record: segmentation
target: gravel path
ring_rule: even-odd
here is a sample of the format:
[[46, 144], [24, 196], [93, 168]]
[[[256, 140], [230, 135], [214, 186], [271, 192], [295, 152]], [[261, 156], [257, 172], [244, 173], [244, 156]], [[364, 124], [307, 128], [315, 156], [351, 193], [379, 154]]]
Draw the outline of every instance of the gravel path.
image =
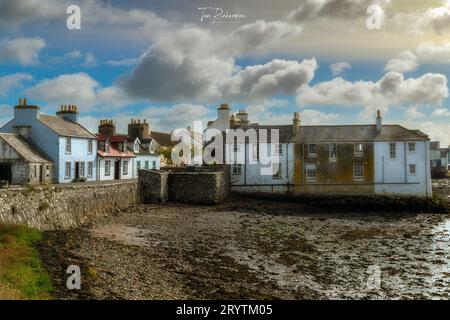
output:
[[[236, 199], [218, 206], [200, 206], [175, 204], [135, 206], [117, 214], [99, 219], [89, 226], [67, 231], [47, 232], [41, 250], [55, 285], [57, 297], [63, 299], [80, 299], [186, 299], [191, 298], [210, 299], [265, 298], [289, 299], [418, 298], [450, 299], [450, 215], [436, 214], [353, 214], [308, 212], [299, 204], [243, 199]], [[66, 277], [65, 270], [71, 263], [82, 267], [82, 290], [69, 291], [65, 287]]]

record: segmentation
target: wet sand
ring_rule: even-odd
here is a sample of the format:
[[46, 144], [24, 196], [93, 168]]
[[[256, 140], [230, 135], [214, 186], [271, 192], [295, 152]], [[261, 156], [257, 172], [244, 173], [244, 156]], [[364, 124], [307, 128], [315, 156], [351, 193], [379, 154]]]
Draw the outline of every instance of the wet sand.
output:
[[[209, 299], [362, 299], [366, 298], [377, 299], [450, 299], [450, 214], [409, 214], [331, 213], [309, 212], [299, 204], [239, 198], [216, 206], [206, 206], [173, 204], [136, 206], [116, 214], [99, 219], [88, 226], [74, 230], [47, 232], [41, 250], [54, 281], [56, 298], [65, 299], [186, 299], [190, 298]], [[65, 288], [65, 268], [71, 264], [81, 265], [82, 269], [82, 291], [70, 291]]]

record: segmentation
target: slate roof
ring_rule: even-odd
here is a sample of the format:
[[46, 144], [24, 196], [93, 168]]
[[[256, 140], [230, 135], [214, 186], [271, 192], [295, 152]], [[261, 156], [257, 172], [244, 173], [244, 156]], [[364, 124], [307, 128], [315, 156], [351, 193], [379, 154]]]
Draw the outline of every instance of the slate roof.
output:
[[40, 121], [60, 136], [73, 137], [83, 138], [96, 139], [96, 136], [90, 132], [85, 128], [79, 124], [64, 119], [58, 116], [52, 116], [48, 115], [40, 114]]
[[430, 139], [423, 132], [416, 130], [410, 130], [398, 125], [382, 125], [381, 131], [377, 133], [376, 125], [337, 125], [305, 126], [301, 125], [298, 133], [292, 138], [291, 142], [354, 142], [377, 141], [426, 141]]
[[0, 133], [0, 138], [4, 140], [13, 149], [27, 162], [38, 163], [50, 163], [51, 161], [49, 158], [39, 151], [30, 143], [18, 134]]
[[[152, 131], [150, 134], [152, 138], [153, 139], [161, 146], [166, 147], [175, 145], [178, 142], [171, 141], [171, 134], [169, 133], [167, 133]], [[152, 140], [147, 141], [147, 140], [141, 142], [149, 142]]]

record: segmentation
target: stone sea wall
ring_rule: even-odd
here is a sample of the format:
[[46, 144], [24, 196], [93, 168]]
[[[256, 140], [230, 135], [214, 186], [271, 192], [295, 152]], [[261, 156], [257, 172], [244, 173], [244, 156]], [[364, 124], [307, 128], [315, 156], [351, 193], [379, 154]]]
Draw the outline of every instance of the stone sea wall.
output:
[[79, 226], [87, 222], [92, 218], [126, 208], [139, 202], [136, 181], [101, 184], [48, 185], [22, 188], [6, 189], [0, 189], [0, 223], [26, 224], [41, 230], [66, 229]]

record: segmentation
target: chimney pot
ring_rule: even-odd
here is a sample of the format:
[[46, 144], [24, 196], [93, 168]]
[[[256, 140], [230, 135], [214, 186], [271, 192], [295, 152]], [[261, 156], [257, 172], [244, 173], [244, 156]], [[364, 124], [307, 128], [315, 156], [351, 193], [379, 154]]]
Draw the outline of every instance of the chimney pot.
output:
[[23, 99], [19, 98], [19, 105], [22, 105], [22, 100]]
[[24, 104], [22, 105], [26, 106], [27, 104], [27, 100], [25, 96], [24, 100]]
[[381, 112], [378, 108], [377, 112], [376, 123], [376, 131], [379, 132], [381, 131], [382, 127], [382, 121]]

